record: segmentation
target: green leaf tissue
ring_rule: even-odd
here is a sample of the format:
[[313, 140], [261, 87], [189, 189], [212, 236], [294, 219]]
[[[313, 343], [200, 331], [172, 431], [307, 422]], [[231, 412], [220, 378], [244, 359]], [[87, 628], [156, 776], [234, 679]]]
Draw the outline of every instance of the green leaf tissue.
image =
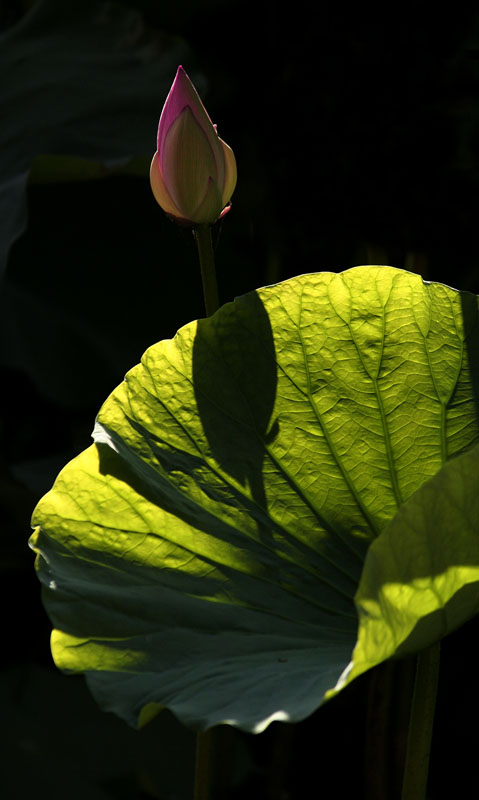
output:
[[[343, 272], [306, 274], [244, 295], [207, 318], [185, 325], [174, 338], [151, 346], [100, 409], [93, 433], [94, 444], [68, 464], [34, 511], [32, 545], [47, 611], [53, 623], [52, 653], [60, 670], [83, 673], [99, 705], [140, 726], [166, 706], [183, 722], [200, 730], [223, 722], [257, 733], [274, 720], [302, 720], [361, 672], [386, 659], [425, 648], [478, 612], [479, 603], [479, 419], [479, 334], [477, 297], [390, 267], [365, 266]], [[220, 197], [211, 214], [217, 217], [230, 192]]]

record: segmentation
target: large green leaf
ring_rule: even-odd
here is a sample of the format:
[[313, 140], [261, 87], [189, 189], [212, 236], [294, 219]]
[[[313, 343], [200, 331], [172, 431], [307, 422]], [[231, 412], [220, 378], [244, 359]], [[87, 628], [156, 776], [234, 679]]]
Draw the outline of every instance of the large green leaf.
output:
[[168, 91], [177, 66], [188, 54], [188, 47], [179, 39], [148, 31], [140, 14], [135, 10], [97, 0], [39, 0], [19, 24], [0, 36], [0, 68], [2, 75], [0, 98], [3, 115], [0, 133], [0, 278], [3, 272], [9, 248], [26, 226], [25, 190], [30, 171], [33, 180], [88, 179], [103, 176], [136, 158], [147, 158], [142, 168], [146, 175], [148, 162], [155, 148], [155, 132], [162, 103]]
[[386, 529], [370, 546], [356, 596], [359, 619], [358, 639], [351, 662], [339, 682], [339, 689], [366, 670], [391, 657], [413, 653], [433, 643], [465, 622], [479, 611], [479, 445], [472, 449], [449, 462], [405, 502]]
[[419, 276], [387, 267], [359, 267], [338, 275], [326, 273], [301, 276], [241, 297], [209, 318], [183, 327], [173, 340], [153, 345], [101, 408], [94, 434], [96, 443], [66, 467], [34, 513], [38, 573], [45, 587], [45, 603], [55, 627], [52, 642], [54, 659], [61, 669], [83, 671], [98, 702], [133, 723], [145, 721], [164, 705], [183, 721], [199, 728], [226, 721], [248, 730], [260, 731], [273, 719], [299, 720], [315, 710], [349, 664], [358, 631], [354, 601], [368, 548], [413, 494], [439, 471], [444, 461], [467, 451], [477, 439], [478, 298], [438, 284], [424, 284]]

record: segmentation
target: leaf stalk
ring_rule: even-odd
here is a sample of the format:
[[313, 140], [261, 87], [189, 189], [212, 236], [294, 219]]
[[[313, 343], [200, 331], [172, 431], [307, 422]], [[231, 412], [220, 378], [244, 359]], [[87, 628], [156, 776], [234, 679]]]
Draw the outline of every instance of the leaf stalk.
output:
[[437, 690], [439, 675], [440, 653], [440, 642], [438, 642], [418, 654], [414, 688], [410, 716], [407, 748], [402, 790], [402, 800], [425, 800], [426, 796], [429, 765], [429, 757], [432, 737]]

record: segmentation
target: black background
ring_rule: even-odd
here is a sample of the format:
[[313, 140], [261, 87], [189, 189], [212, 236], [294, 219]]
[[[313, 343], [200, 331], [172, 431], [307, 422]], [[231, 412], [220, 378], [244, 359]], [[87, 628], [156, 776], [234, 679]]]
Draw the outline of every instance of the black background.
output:
[[[479, 126], [479, 21], [467, 8], [422, 14], [406, 6], [392, 14], [368, 14], [360, 4], [347, 11], [332, 3], [312, 4], [300, 0], [282, 10], [275, 3], [131, 1], [149, 27], [184, 38], [192, 50], [192, 63], [183, 66], [205, 76], [203, 100], [222, 137], [233, 147], [239, 169], [232, 211], [214, 231], [221, 300], [226, 301], [256, 287], [310, 271], [340, 271], [359, 264], [375, 263], [403, 267], [454, 287], [479, 292], [477, 239]], [[6, 274], [11, 286], [27, 289], [32, 306], [14, 322], [18, 337], [0, 366], [2, 391], [0, 395], [3, 631], [2, 690], [5, 694], [3, 793], [8, 798], [85, 796], [84, 781], [92, 798], [188, 797], [194, 738], [169, 719], [138, 735], [96, 709], [80, 679], [62, 677], [52, 668], [48, 643], [50, 625], [43, 612], [31, 554], [26, 547], [31, 510], [64, 463], [88, 444], [97, 408], [151, 343], [173, 335], [180, 326], [204, 314], [192, 233], [170, 224], [154, 201], [146, 177], [115, 175], [102, 180], [29, 185], [28, 194], [29, 227], [11, 250]], [[364, 746], [369, 689], [367, 676], [302, 724], [286, 747], [291, 753], [283, 797], [297, 798], [323, 795], [367, 797], [365, 775], [376, 768]], [[477, 623], [473, 621], [445, 641], [431, 768], [430, 797], [464, 792], [474, 785], [477, 701], [475, 670]], [[261, 737], [237, 736], [237, 795], [231, 787], [226, 796], [266, 796], [267, 764], [282, 752], [273, 728]], [[4, 31], [20, 20], [31, 3], [3, 2], [0, 19]], [[45, 300], [62, 310], [61, 322], [46, 319]], [[96, 765], [95, 754], [112, 750], [108, 768]], [[62, 327], [70, 317], [81, 321], [74, 335]], [[165, 755], [164, 738], [178, 743]], [[158, 96], [158, 117], [165, 99]]]

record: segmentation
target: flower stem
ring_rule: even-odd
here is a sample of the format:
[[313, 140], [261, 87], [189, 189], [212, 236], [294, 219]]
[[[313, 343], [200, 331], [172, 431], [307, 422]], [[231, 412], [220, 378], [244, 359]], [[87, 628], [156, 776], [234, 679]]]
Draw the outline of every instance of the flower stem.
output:
[[215, 267], [214, 254], [211, 233], [211, 226], [208, 224], [203, 224], [195, 227], [194, 232], [198, 250], [202, 278], [205, 307], [207, 316], [212, 315], [219, 307], [219, 301]]
[[419, 653], [417, 659], [416, 674], [411, 709], [406, 757], [402, 790], [402, 800], [425, 800], [426, 794], [430, 751], [439, 674], [440, 652], [439, 642]]

